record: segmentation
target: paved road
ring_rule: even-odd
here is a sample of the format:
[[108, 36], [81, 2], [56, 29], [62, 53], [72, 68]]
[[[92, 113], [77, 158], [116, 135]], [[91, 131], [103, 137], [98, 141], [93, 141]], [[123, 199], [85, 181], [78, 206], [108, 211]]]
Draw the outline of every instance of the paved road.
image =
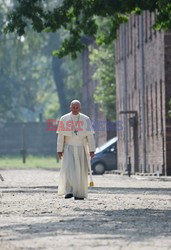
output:
[[143, 250], [154, 250], [171, 249], [171, 200], [170, 195], [171, 181], [143, 178], [136, 179], [135, 177], [129, 178], [125, 176], [112, 175], [108, 174], [94, 177], [95, 187], [89, 190], [89, 199], [83, 201], [67, 200], [57, 197], [58, 171], [40, 170], [4, 170], [0, 172], [6, 181], [0, 183], [0, 250], [14, 249], [35, 250], [67, 249], [80, 250], [90, 249]]

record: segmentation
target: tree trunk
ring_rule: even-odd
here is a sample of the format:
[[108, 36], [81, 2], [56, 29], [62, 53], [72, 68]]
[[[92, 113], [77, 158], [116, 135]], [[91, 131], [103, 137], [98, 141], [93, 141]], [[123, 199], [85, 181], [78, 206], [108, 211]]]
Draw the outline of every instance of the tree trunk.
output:
[[[66, 99], [66, 87], [64, 81], [64, 73], [61, 67], [63, 60], [64, 59], [60, 59], [54, 56], [52, 56], [52, 66], [53, 76], [56, 87], [57, 93], [59, 100], [61, 113], [62, 115], [66, 113], [68, 110]], [[60, 43], [59, 34], [57, 33], [51, 33], [48, 44], [47, 48], [47, 52], [50, 53], [52, 53], [52, 51], [58, 48]]]
[[57, 91], [57, 92], [59, 99], [60, 104], [61, 112], [62, 115], [66, 113], [67, 113], [68, 109], [66, 102], [66, 91], [63, 79], [64, 77], [61, 67], [61, 59], [59, 59], [53, 56], [52, 61], [52, 65], [53, 75]]

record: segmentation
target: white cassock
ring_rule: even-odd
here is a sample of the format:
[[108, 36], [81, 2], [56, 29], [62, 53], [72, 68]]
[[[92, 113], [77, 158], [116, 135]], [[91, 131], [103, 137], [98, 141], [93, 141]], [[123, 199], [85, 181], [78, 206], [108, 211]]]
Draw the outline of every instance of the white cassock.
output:
[[[57, 152], [63, 152], [62, 165], [60, 172], [59, 179], [58, 191], [58, 195], [64, 195], [72, 193], [74, 197], [87, 198], [88, 194], [88, 171], [90, 167], [90, 157], [89, 152], [94, 152], [95, 150], [94, 132], [91, 125], [89, 117], [81, 113], [77, 115], [73, 115], [71, 112], [61, 117], [60, 121], [64, 126], [64, 128], [58, 124], [57, 133], [58, 133], [57, 146]], [[78, 122], [80, 125], [76, 126]], [[71, 126], [72, 123], [75, 126]]]

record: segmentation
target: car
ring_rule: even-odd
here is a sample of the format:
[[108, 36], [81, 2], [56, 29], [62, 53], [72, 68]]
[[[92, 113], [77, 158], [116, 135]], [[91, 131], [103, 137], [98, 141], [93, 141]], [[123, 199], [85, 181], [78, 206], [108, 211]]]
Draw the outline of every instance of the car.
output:
[[105, 171], [109, 171], [112, 170], [117, 169], [117, 142], [118, 138], [116, 137], [114, 137], [104, 144], [96, 149], [95, 154], [91, 161], [91, 166], [93, 175], [94, 174], [100, 175], [104, 174]]

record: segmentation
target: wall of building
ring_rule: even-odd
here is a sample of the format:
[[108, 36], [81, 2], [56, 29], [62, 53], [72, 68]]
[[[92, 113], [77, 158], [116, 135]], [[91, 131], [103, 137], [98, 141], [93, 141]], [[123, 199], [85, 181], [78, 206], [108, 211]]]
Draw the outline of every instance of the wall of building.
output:
[[169, 102], [171, 98], [171, 32], [166, 32], [164, 35], [165, 53], [165, 82], [167, 83], [165, 87], [165, 96], [166, 100], [165, 100], [166, 118], [166, 158], [167, 174], [170, 175], [171, 175], [171, 118], [168, 117], [168, 112], [171, 108], [169, 106]]
[[[166, 135], [166, 115], [167, 109], [165, 105], [169, 98], [170, 80], [170, 62], [166, 64], [166, 57], [168, 62], [171, 58], [167, 56], [170, 52], [169, 35], [163, 32], [156, 32], [151, 27], [155, 20], [155, 13], [151, 13], [146, 11], [141, 16], [131, 15], [128, 23], [120, 26], [115, 46], [116, 70], [117, 92], [117, 119], [122, 120], [124, 129], [118, 133], [119, 142], [118, 140], [118, 168], [123, 171], [127, 168], [127, 159], [129, 155], [131, 157], [132, 169], [133, 172], [154, 172], [158, 170], [162, 173], [166, 173], [169, 167], [167, 163], [168, 155], [167, 153], [170, 135]], [[129, 118], [134, 116], [134, 114], [120, 114], [121, 111], [137, 111], [138, 125], [137, 129], [138, 137], [136, 148], [134, 144], [133, 129], [129, 123]], [[135, 151], [138, 150], [138, 167], [135, 163]]]

